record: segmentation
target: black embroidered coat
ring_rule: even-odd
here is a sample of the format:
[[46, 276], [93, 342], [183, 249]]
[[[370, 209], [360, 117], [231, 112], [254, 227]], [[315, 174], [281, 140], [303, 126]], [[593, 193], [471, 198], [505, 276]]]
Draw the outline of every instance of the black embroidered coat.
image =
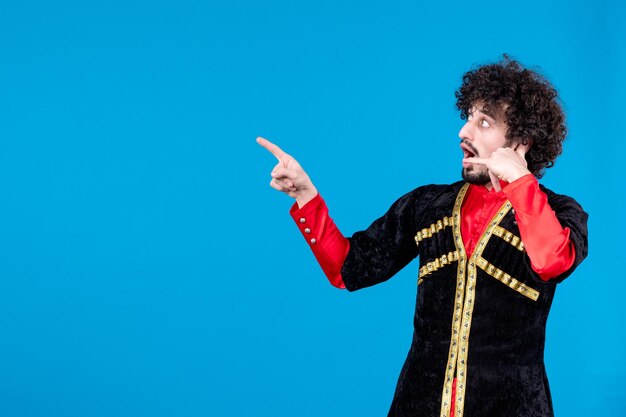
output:
[[[498, 416], [541, 417], [554, 415], [543, 360], [546, 322], [557, 283], [566, 278], [587, 255], [587, 215], [576, 201], [569, 197], [556, 194], [542, 186], [549, 203], [562, 225], [571, 229], [570, 238], [575, 245], [576, 259], [574, 265], [560, 276], [545, 282], [532, 270], [509, 201], [505, 202], [495, 217], [490, 221], [473, 254], [465, 253], [460, 228], [461, 205], [469, 185], [460, 182], [450, 185], [430, 185], [417, 188], [397, 200], [385, 215], [377, 220], [365, 231], [355, 233], [350, 239], [350, 250], [342, 269], [342, 278], [348, 290], [352, 291], [385, 281], [419, 255], [420, 264], [412, 346], [399, 377], [389, 416], [449, 417], [451, 401], [455, 401], [455, 417], [481, 417]], [[452, 380], [457, 377], [456, 398], [451, 398]]]

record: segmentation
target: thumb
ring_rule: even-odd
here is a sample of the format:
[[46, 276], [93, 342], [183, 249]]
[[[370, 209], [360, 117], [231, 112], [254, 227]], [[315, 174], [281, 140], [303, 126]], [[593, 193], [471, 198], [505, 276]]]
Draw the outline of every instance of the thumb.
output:
[[497, 191], [495, 192], [501, 192], [501, 188], [499, 180], [499, 178], [489, 170], [488, 172], [490, 177], [493, 188]]

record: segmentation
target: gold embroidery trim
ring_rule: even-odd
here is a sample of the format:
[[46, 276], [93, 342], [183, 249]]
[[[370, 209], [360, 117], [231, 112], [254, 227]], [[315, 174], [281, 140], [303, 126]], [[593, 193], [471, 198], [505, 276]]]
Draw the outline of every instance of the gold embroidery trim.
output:
[[[453, 234], [456, 248], [459, 253], [459, 262], [457, 272], [457, 286], [455, 298], [455, 305], [452, 324], [452, 333], [448, 360], [442, 396], [441, 411], [441, 417], [449, 417], [451, 401], [455, 401], [455, 417], [462, 417], [464, 410], [464, 400], [466, 388], [467, 359], [472, 316], [475, 298], [475, 291], [477, 274], [476, 261], [481, 255], [494, 230], [512, 206], [508, 200], [503, 204], [498, 212], [489, 223], [487, 228], [483, 233], [474, 250], [468, 262], [462, 240], [460, 228], [460, 209], [469, 184], [465, 184], [459, 193], [455, 202], [453, 214], [454, 219]], [[451, 398], [451, 387], [454, 376], [455, 368], [457, 381], [456, 398]], [[464, 271], [467, 267], [467, 280]]]
[[446, 265], [450, 264], [455, 261], [458, 261], [459, 257], [458, 251], [453, 251], [443, 255], [433, 261], [429, 262], [423, 266], [419, 269], [418, 284], [419, 285], [423, 282], [423, 278], [428, 275], [436, 271]]
[[475, 297], [475, 291], [477, 275], [476, 262], [482, 253], [493, 233], [493, 230], [512, 207], [511, 203], [507, 200], [502, 206], [498, 212], [491, 221], [478, 242], [468, 264], [467, 280], [465, 300], [463, 311], [463, 321], [461, 327], [461, 338], [459, 344], [459, 352], [457, 366], [457, 396], [455, 406], [455, 413], [456, 417], [462, 417], [464, 408], [464, 399], [466, 387], [467, 360], [470, 330]]
[[445, 217], [442, 219], [437, 221], [427, 228], [424, 228], [418, 231], [414, 238], [417, 245], [423, 240], [427, 238], [432, 238], [433, 234], [437, 233], [445, 228], [453, 225], [453, 217]]
[[520, 238], [511, 232], [505, 229], [500, 226], [496, 226], [493, 231], [493, 234], [501, 238], [512, 245], [517, 249], [523, 252], [525, 251], [524, 245]]
[[453, 237], [456, 249], [459, 259], [457, 267], [457, 275], [451, 335], [451, 340], [445, 374], [444, 384], [441, 403], [441, 417], [449, 417], [452, 398], [451, 397], [452, 386], [457, 356], [462, 309], [465, 286], [466, 253], [462, 240], [460, 225], [460, 218], [461, 206], [470, 184], [465, 184], [460, 190], [455, 201], [453, 212]]
[[488, 274], [506, 285], [512, 289], [529, 298], [534, 301], [537, 301], [540, 293], [536, 290], [528, 286], [512, 277], [493, 265], [483, 258], [480, 257], [475, 261], [479, 268], [480, 268]]

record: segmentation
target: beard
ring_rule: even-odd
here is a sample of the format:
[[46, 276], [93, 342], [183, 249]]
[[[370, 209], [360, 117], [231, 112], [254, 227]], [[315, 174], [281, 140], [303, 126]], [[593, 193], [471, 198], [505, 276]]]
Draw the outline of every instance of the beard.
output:
[[462, 168], [462, 179], [471, 184], [478, 185], [485, 185], [492, 181], [487, 170], [475, 172], [470, 172], [470, 168]]

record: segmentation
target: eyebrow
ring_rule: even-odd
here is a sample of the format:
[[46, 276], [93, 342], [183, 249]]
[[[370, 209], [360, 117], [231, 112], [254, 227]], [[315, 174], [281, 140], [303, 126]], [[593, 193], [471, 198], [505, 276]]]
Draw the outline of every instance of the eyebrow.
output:
[[493, 112], [489, 110], [485, 110], [484, 108], [480, 109], [479, 108], [475, 108], [475, 112], [479, 112], [489, 117], [495, 122], [499, 121], [498, 120], [495, 116]]
[[480, 110], [480, 112], [486, 115], [495, 120], [496, 119], [495, 115], [491, 111], [483, 109]]

